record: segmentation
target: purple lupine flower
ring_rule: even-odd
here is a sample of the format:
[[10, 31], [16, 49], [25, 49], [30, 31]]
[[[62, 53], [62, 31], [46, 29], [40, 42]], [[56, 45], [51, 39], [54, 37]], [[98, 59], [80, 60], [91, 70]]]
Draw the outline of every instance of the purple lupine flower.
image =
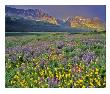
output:
[[51, 79], [49, 76], [47, 79], [48, 83]]
[[88, 53], [83, 54], [82, 59], [84, 62], [89, 63], [94, 60], [96, 59], [96, 57], [95, 53], [91, 52], [86, 52]]
[[12, 55], [9, 57], [11, 60], [12, 61], [16, 61], [17, 60], [17, 56], [16, 55]]
[[64, 46], [64, 42], [63, 41], [60, 41], [56, 42], [56, 45], [58, 49], [62, 49]]
[[61, 50], [62, 49], [56, 49], [56, 54], [58, 55], [62, 53]]
[[44, 80], [42, 76], [40, 79], [40, 81], [43, 81]]
[[44, 68], [45, 62], [46, 64], [46, 60], [45, 59], [41, 59], [40, 64], [40, 66]]
[[57, 85], [58, 83], [58, 78], [54, 77], [53, 79], [52, 77], [52, 83], [53, 85]]

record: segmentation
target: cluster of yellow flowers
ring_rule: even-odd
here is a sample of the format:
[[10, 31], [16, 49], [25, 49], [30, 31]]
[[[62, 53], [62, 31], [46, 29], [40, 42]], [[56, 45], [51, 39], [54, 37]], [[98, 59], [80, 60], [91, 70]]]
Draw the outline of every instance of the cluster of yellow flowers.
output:
[[[61, 88], [65, 87], [69, 88], [70, 87], [79, 88], [83, 88], [90, 87], [88, 88], [99, 87], [105, 87], [105, 79], [106, 81], [105, 74], [103, 78], [102, 78], [100, 73], [101, 69], [97, 68], [99, 67], [92, 68], [93, 66], [92, 65], [97, 65], [96, 62], [91, 62], [92, 66], [86, 66], [83, 62], [77, 63], [74, 66], [73, 64], [69, 62], [65, 64], [60, 63], [62, 62], [56, 62], [62, 60], [63, 56], [64, 55], [59, 56], [54, 53], [51, 53], [49, 56], [45, 57], [45, 61], [41, 66], [40, 58], [33, 59], [32, 62], [28, 63], [22, 63], [21, 66], [20, 65], [19, 63], [16, 65], [18, 69], [18, 66], [21, 67], [22, 67], [23, 64], [27, 65], [25, 69], [21, 70], [18, 70], [14, 76], [13, 77], [10, 83], [12, 85], [18, 85], [17, 87], [50, 87], [61, 87]], [[51, 60], [51, 62], [48, 61]], [[34, 62], [34, 67], [33, 65]]]
[[[7, 56], [6, 61], [6, 87], [16, 87], [25, 88], [27, 87], [32, 88], [36, 87], [37, 88], [96, 88], [101, 88], [106, 86], [106, 72], [105, 53], [105, 45], [103, 41], [99, 41], [97, 40], [97, 36], [93, 37], [94, 35], [93, 36], [89, 35], [89, 36], [81, 34], [76, 34], [75, 36], [71, 34], [61, 35], [54, 34], [52, 37], [56, 38], [50, 41], [49, 39], [46, 45], [44, 39], [41, 41], [40, 39], [39, 42], [40, 47], [35, 47], [39, 45], [35, 44], [33, 48], [32, 46], [34, 43], [29, 46], [29, 44], [25, 46], [28, 48], [20, 48], [20, 53], [18, 53], [18, 49], [15, 54], [9, 53], [10, 57], [8, 58]], [[12, 49], [8, 51], [13, 53]], [[42, 45], [40, 44], [44, 44], [47, 46]], [[60, 38], [62, 40], [59, 42]], [[95, 38], [95, 37], [96, 37], [96, 41]], [[15, 57], [13, 56], [16, 55]]]

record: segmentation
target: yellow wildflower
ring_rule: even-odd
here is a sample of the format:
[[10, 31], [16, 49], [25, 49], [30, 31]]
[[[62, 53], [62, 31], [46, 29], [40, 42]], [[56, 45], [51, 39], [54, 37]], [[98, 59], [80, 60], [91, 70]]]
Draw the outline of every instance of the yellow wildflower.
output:
[[87, 87], [83, 85], [82, 88], [86, 88]]

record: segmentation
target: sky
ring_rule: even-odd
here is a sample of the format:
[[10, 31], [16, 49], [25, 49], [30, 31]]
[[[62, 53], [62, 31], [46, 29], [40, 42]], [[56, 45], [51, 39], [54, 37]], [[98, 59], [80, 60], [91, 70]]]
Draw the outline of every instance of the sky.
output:
[[106, 21], [106, 6], [104, 5], [8, 5], [6, 6], [15, 8], [20, 9], [40, 9], [44, 11], [49, 14], [49, 15], [54, 16], [60, 19], [70, 16], [69, 17], [75, 16], [79, 16], [94, 17], [99, 17], [101, 20]]

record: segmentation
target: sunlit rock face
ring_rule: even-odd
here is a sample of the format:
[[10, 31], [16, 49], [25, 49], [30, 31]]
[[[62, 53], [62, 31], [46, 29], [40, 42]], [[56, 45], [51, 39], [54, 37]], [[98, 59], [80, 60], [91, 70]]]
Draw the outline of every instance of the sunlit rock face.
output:
[[29, 19], [38, 21], [41, 20], [39, 21], [44, 21], [48, 22], [52, 24], [57, 24], [57, 21], [55, 17], [51, 16], [39, 9], [29, 9], [25, 10], [23, 9], [18, 9], [14, 8], [6, 7], [5, 11], [6, 9], [6, 15], [9, 16], [18, 16], [22, 17], [26, 19]]
[[71, 27], [76, 28], [89, 28], [87, 29], [91, 28], [90, 29], [92, 28], [96, 30], [101, 31], [105, 30], [105, 23], [102, 21], [97, 17], [90, 18], [82, 16], [74, 16], [76, 17], [72, 17], [67, 20], [67, 22]]
[[91, 17], [93, 18], [82, 16], [76, 16], [72, 17], [66, 16], [68, 17], [62, 17], [62, 19], [59, 19], [53, 16], [50, 15], [52, 14], [45, 13], [47, 12], [40, 10], [42, 9], [19, 9], [8, 7], [6, 7], [5, 10], [5, 14], [6, 16], [10, 16], [12, 21], [17, 19], [22, 18], [26, 20], [31, 20], [39, 23], [40, 22], [46, 23], [45, 22], [48, 24], [48, 23], [53, 25], [58, 26], [64, 29], [60, 31], [64, 31], [65, 28], [74, 29], [80, 29], [88, 31], [104, 31], [106, 30], [105, 26], [105, 22], [103, 22], [100, 18], [96, 17]]

